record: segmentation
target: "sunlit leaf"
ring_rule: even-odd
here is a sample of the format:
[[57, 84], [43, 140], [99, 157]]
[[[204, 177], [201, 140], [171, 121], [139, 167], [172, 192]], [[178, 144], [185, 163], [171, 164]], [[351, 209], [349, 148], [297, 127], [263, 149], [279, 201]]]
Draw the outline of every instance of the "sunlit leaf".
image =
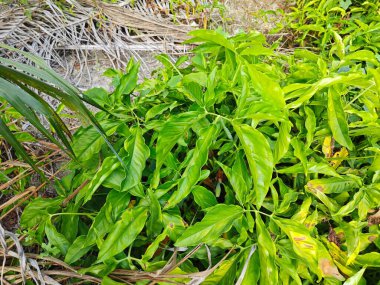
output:
[[328, 120], [330, 128], [332, 132], [333, 136], [337, 142], [351, 150], [353, 147], [353, 145], [349, 135], [349, 131], [347, 121], [345, 117], [340, 95], [336, 91], [334, 88], [329, 88], [328, 97]]
[[254, 187], [256, 202], [257, 207], [260, 208], [264, 200], [269, 189], [269, 185], [272, 178], [273, 164], [273, 156], [269, 144], [267, 140], [263, 134], [257, 130], [249, 126], [245, 125], [234, 125], [234, 128], [239, 138], [245, 152], [253, 178], [254, 183]]
[[[196, 245], [202, 242], [205, 243], [211, 243], [217, 239], [223, 233], [229, 231], [234, 221], [242, 217], [243, 213], [243, 209], [240, 206], [219, 204], [215, 206], [207, 212], [204, 218], [199, 222], [190, 227], [180, 236], [175, 245], [179, 247]], [[222, 215], [223, 219], [219, 219]]]
[[258, 249], [260, 264], [260, 284], [277, 284], [278, 280], [278, 270], [275, 262], [276, 256], [276, 248], [271, 236], [261, 218], [259, 213], [256, 213], [256, 220], [258, 240]]

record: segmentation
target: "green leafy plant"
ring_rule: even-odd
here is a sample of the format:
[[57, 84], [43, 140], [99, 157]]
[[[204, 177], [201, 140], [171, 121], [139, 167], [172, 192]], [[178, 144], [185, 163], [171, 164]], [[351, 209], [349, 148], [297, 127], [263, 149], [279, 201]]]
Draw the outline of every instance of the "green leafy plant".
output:
[[[358, 284], [367, 280], [371, 285], [377, 279], [371, 275], [380, 265], [379, 215], [376, 211], [380, 205], [379, 122], [380, 74], [379, 63], [370, 61], [364, 73], [361, 59], [341, 57], [337, 64], [326, 62], [323, 57], [304, 50], [296, 50], [294, 54], [287, 56], [274, 52], [260, 33], [239, 34], [231, 37], [217, 31], [200, 30], [191, 32], [189, 43], [201, 43], [194, 49], [192, 57], [181, 57], [174, 64], [165, 54], [157, 57], [164, 66], [140, 84], [136, 83], [139, 65], [131, 60], [125, 72], [108, 69], [105, 74], [113, 79], [114, 91], [110, 93], [101, 88], [93, 88], [84, 93], [87, 99], [102, 108], [95, 116], [108, 136], [123, 163], [118, 160], [93, 126], [82, 127], [74, 134], [72, 148], [79, 162], [71, 163], [71, 174], [57, 182], [58, 197], [50, 199], [38, 198], [26, 206], [20, 224], [30, 235], [27, 243], [40, 243], [47, 253], [64, 258], [66, 262], [83, 268], [81, 272], [103, 277], [104, 284], [133, 280], [146, 285], [150, 278], [161, 284], [172, 274], [175, 281], [184, 283], [202, 278], [202, 284], [313, 284], [322, 280], [323, 284]], [[139, 269], [157, 276], [166, 274], [164, 280], [145, 275], [138, 281], [114, 269]]]
[[341, 1], [335, 0], [311, 1], [299, 0], [291, 12], [285, 15], [286, 27], [289, 27], [295, 34], [295, 41], [301, 45], [313, 48], [317, 48], [326, 53], [335, 49], [348, 53], [354, 53], [364, 49], [377, 53], [379, 51], [380, 23], [380, 14], [379, 16], [380, 3], [374, 0], [364, 1]]

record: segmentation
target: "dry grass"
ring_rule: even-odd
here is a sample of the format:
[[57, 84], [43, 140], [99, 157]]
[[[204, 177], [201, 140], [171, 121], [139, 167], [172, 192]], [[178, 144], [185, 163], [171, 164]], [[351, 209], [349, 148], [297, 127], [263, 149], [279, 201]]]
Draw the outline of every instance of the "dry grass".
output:
[[[78, 273], [82, 269], [77, 267], [72, 267], [58, 259], [31, 253], [26, 253], [20, 242], [26, 237], [24, 236], [17, 236], [13, 233], [6, 230], [0, 225], [0, 238], [1, 284], [25, 284], [26, 280], [31, 280], [35, 284], [49, 284], [53, 285], [62, 284], [74, 284], [80, 284], [84, 282], [94, 284], [100, 284], [102, 279], [94, 276]], [[170, 259], [164, 268], [153, 272], [147, 272], [132, 270], [117, 269], [110, 274], [109, 278], [125, 284], [134, 284], [138, 281], [144, 280], [149, 281], [151, 285], [161, 282], [165, 282], [175, 284], [182, 284], [175, 279], [187, 279], [186, 284], [199, 285], [211, 274], [215, 271], [231, 252], [229, 252], [216, 264], [212, 267], [211, 260], [211, 253], [206, 245], [201, 244], [196, 247], [183, 258], [177, 261], [177, 250], [175, 249]], [[175, 269], [182, 264], [199, 250], [202, 246], [205, 246], [209, 256], [209, 268], [203, 271], [184, 275], [170, 273]]]
[[227, 28], [230, 32], [234, 33], [240, 30], [248, 31], [252, 30], [256, 30], [261, 32], [265, 34], [269, 31], [274, 28], [280, 19], [278, 16], [271, 15], [263, 12], [273, 11], [280, 9], [284, 10], [288, 8], [290, 4], [290, 0], [226, 0], [227, 11], [227, 15], [231, 20]]
[[[101, 66], [103, 72], [107, 67], [124, 68], [129, 58], [133, 57], [142, 62], [142, 69], [148, 74], [152, 71], [151, 60], [155, 54], [164, 52], [173, 56], [184, 54], [189, 48], [181, 43], [187, 38], [187, 32], [196, 27], [203, 26], [203, 20], [197, 19], [187, 13], [185, 8], [175, 11], [175, 16], [169, 12], [169, 1], [136, 0], [133, 5], [128, 1], [119, 1], [114, 4], [107, 4], [101, 1], [83, 0], [78, 1], [72, 0], [62, 1], [64, 8], [57, 6], [55, 1], [31, 1], [29, 6], [10, 5], [0, 4], [0, 41], [9, 45], [37, 54], [43, 58], [54, 68], [76, 85], [86, 88], [94, 85], [93, 78], [94, 68]], [[15, 54], [4, 54], [9, 57], [15, 57]], [[97, 71], [94, 76], [98, 76]]]

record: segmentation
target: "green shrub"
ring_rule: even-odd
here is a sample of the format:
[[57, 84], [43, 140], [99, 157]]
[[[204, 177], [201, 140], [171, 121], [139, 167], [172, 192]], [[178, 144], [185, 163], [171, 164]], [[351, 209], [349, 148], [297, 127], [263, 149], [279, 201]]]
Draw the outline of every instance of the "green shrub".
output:
[[324, 54], [334, 50], [349, 53], [353, 53], [364, 49], [378, 53], [380, 46], [380, 2], [376, 0], [363, 1], [339, 0], [326, 0], [320, 1], [298, 0], [296, 6], [292, 7], [292, 11], [285, 15], [286, 26], [295, 33], [295, 41], [302, 46], [320, 49]]
[[[349, 277], [347, 284], [361, 284], [366, 277], [369, 284], [375, 284], [363, 272], [380, 266], [380, 245], [378, 219], [375, 212], [380, 205], [380, 155], [379, 146], [380, 130], [379, 119], [380, 69], [377, 61], [342, 56], [336, 63], [330, 64], [320, 56], [300, 49], [288, 56], [276, 53], [266, 44], [264, 36], [257, 33], [239, 34], [230, 38], [220, 32], [201, 30], [192, 32], [190, 43], [199, 43], [191, 57], [181, 57], [173, 64], [165, 54], [158, 57], [164, 66], [140, 84], [136, 83], [139, 65], [131, 60], [125, 73], [109, 69], [105, 74], [113, 79], [114, 91], [110, 93], [101, 88], [90, 89], [84, 95], [103, 109], [96, 116], [122, 160], [118, 160], [105, 144], [100, 135], [92, 126], [80, 128], [74, 135], [72, 148], [79, 162], [71, 163], [72, 173], [57, 183], [58, 198], [50, 199], [37, 198], [25, 208], [20, 224], [31, 233], [35, 229], [35, 242], [40, 242], [48, 253], [65, 258], [65, 262], [88, 268], [82, 271], [111, 279], [114, 268], [154, 271], [164, 267], [176, 247], [177, 261], [195, 247], [196, 252], [171, 273], [184, 274], [177, 282], [187, 282], [196, 275], [190, 275], [222, 262], [202, 284], [264, 284], [314, 284], [322, 279], [324, 284], [340, 284]], [[364, 70], [361, 61], [367, 61]], [[196, 248], [202, 242], [206, 247]]]

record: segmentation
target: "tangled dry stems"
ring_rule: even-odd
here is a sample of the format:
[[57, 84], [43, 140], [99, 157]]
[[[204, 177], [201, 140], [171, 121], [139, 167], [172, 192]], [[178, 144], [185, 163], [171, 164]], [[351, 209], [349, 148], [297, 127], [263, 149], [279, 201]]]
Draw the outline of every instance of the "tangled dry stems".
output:
[[[100, 284], [103, 279], [89, 275], [77, 273], [82, 268], [72, 267], [58, 259], [31, 253], [26, 253], [20, 241], [26, 236], [19, 237], [15, 234], [4, 229], [0, 222], [0, 242], [1, 246], [0, 250], [1, 260], [1, 284], [25, 284], [27, 280], [32, 280], [35, 284], [39, 284], [43, 285], [47, 284], [56, 285], [70, 280], [74, 281], [78, 284], [84, 282], [92, 282], [92, 284]], [[172, 256], [164, 268], [154, 272], [147, 272], [132, 270], [117, 269], [109, 275], [110, 278], [128, 284], [133, 284], [138, 281], [145, 280], [151, 281], [151, 285], [156, 284], [156, 282], [166, 282], [176, 284], [182, 284], [175, 281], [176, 278], [186, 278], [190, 281], [186, 284], [196, 285], [200, 284], [227, 258], [231, 251], [226, 254], [218, 263], [212, 266], [211, 261], [211, 254], [209, 248], [205, 245], [200, 244], [191, 251], [182, 259], [177, 262], [177, 257], [178, 249], [174, 248]], [[199, 250], [204, 245], [208, 253], [209, 261], [209, 267], [204, 271], [184, 275], [180, 274], [171, 274], [169, 273], [182, 264]]]

